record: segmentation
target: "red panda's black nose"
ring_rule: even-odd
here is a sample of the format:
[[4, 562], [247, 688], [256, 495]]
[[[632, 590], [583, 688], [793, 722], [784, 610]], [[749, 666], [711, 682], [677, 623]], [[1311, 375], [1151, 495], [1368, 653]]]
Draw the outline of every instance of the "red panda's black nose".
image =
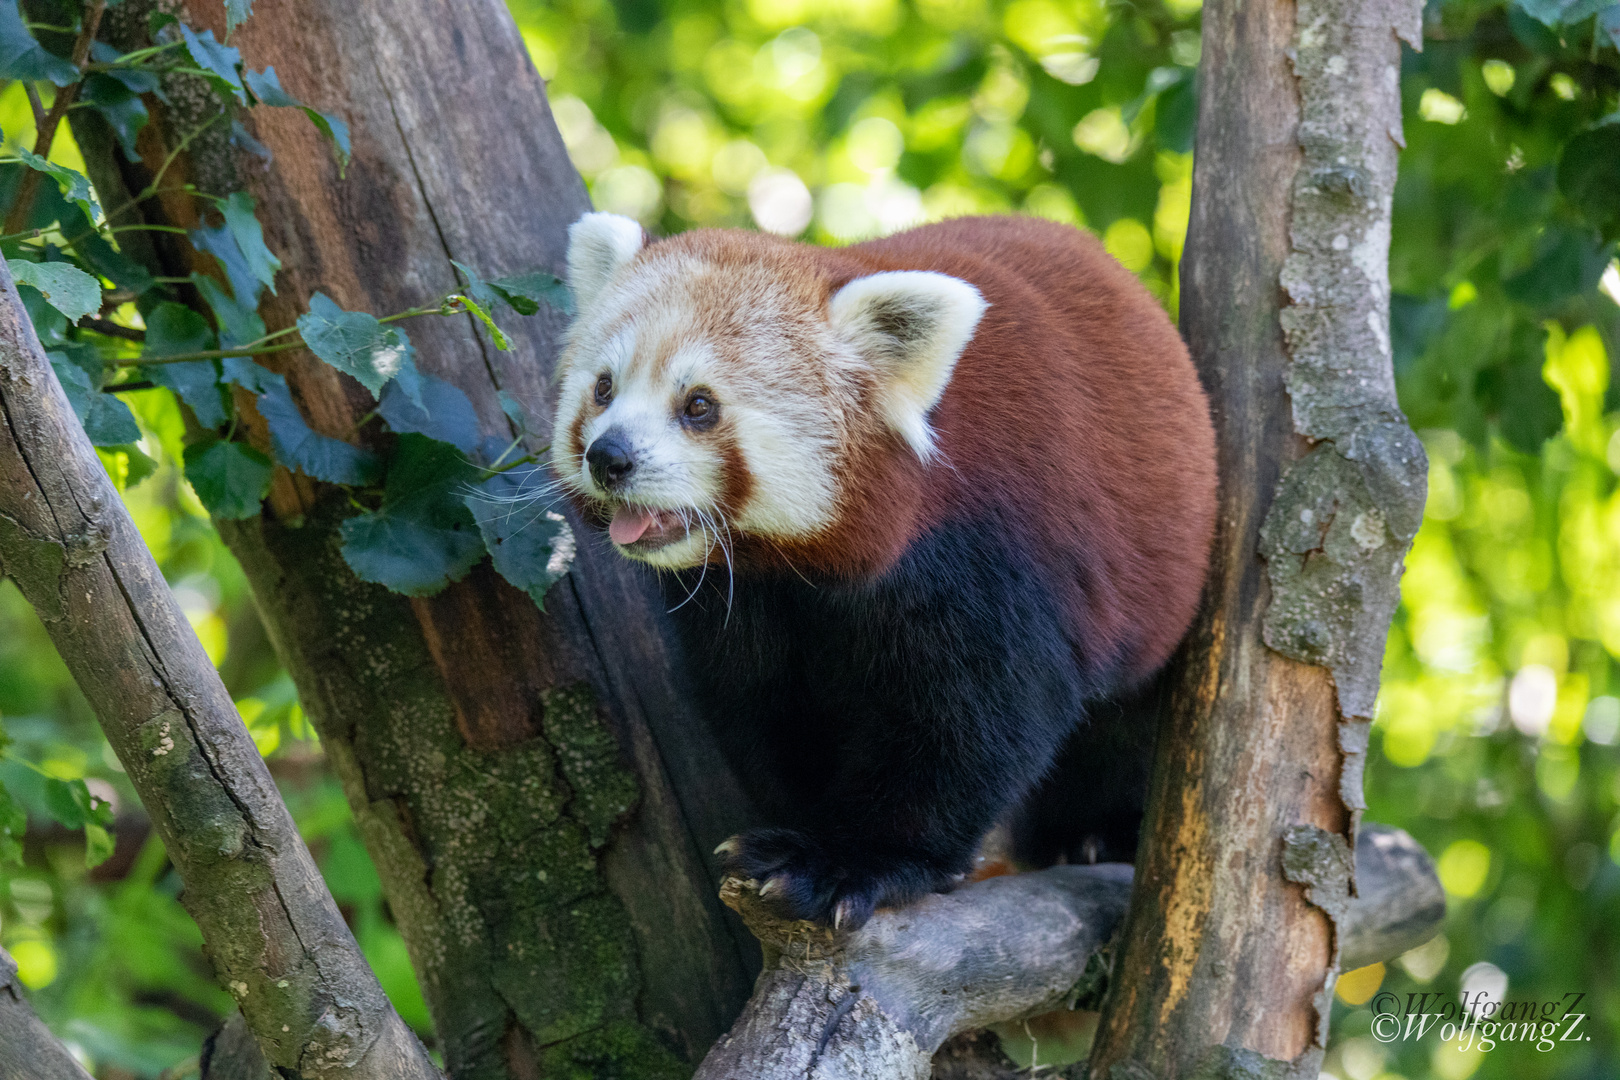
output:
[[635, 465], [629, 444], [621, 431], [614, 427], [594, 440], [586, 452], [585, 459], [595, 482], [602, 487], [610, 490], [622, 484], [634, 470]]

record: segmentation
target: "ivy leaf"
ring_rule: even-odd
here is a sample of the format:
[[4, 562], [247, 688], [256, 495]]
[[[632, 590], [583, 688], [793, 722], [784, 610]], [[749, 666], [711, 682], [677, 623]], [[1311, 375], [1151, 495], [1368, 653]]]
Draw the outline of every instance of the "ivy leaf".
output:
[[283, 264], [264, 244], [262, 227], [255, 215], [255, 202], [247, 193], [238, 191], [229, 196], [222, 208], [225, 221], [254, 276], [275, 294], [274, 276]]
[[456, 386], [430, 375], [418, 374], [416, 378], [417, 397], [413, 400], [406, 387], [397, 379], [384, 388], [377, 410], [393, 431], [400, 433], [417, 433], [455, 446], [466, 454], [471, 454], [479, 443], [479, 427], [476, 413], [466, 395]]
[[100, 208], [88, 179], [76, 170], [60, 165], [21, 147], [15, 147], [14, 151], [18, 160], [30, 168], [48, 175], [55, 179], [61, 192], [68, 200], [77, 203], [91, 222], [99, 215]]
[[414, 369], [414, 349], [403, 331], [382, 323], [370, 314], [345, 311], [323, 293], [317, 292], [310, 298], [309, 311], [298, 319], [297, 325], [307, 346], [322, 360], [357, 379], [376, 398], [385, 384], [408, 366]]
[[237, 302], [255, 309], [263, 287], [240, 248], [234, 234], [227, 225], [197, 228], [188, 234], [194, 247], [214, 256], [220, 262]]
[[87, 868], [95, 868], [111, 857], [115, 849], [115, 842], [105, 827], [99, 824], [89, 823], [84, 828], [86, 842], [85, 863]]
[[548, 304], [565, 314], [572, 315], [574, 311], [572, 295], [566, 283], [555, 275], [541, 271], [535, 271], [530, 273], [499, 278], [487, 283], [509, 306], [522, 315], [535, 315], [541, 303]]
[[83, 779], [63, 780], [52, 777], [45, 780], [43, 787], [43, 799], [47, 813], [66, 828], [79, 829], [89, 825], [107, 826], [113, 822], [110, 806], [90, 793]]
[[[134, 443], [141, 438], [141, 432], [128, 406], [114, 395], [100, 392], [100, 383], [69, 355], [60, 351], [53, 351], [46, 354], [70, 404], [93, 445], [99, 447], [116, 447]], [[99, 358], [92, 357], [99, 365]]]
[[251, 15], [253, 0], [225, 0], [226, 20], [226, 31], [227, 39], [235, 29]]
[[0, 79], [24, 81], [49, 81], [60, 87], [69, 85], [80, 77], [80, 71], [70, 62], [49, 52], [41, 46], [28, 30], [16, 4], [9, 1], [0, 5]]
[[563, 515], [550, 507], [548, 475], [536, 465], [523, 465], [492, 476], [476, 490], [462, 497], [477, 523], [496, 570], [513, 585], [527, 592], [543, 611], [546, 593], [572, 566], [577, 550], [576, 538]]
[[265, 368], [248, 357], [227, 357], [222, 362], [222, 381], [240, 386], [257, 396], [278, 387], [285, 388], [286, 384], [284, 377]]
[[268, 492], [273, 471], [272, 463], [263, 453], [245, 444], [215, 439], [210, 439], [187, 447], [184, 454], [186, 476], [200, 500], [214, 518], [246, 519], [260, 513], [262, 500]]
[[343, 558], [359, 578], [410, 596], [433, 596], [451, 582], [461, 579], [483, 557], [484, 547], [476, 524], [461, 497], [476, 472], [453, 447], [418, 434], [401, 435], [388, 469], [381, 510], [353, 516], [341, 525]]
[[142, 451], [136, 442], [106, 446], [97, 446], [97, 453], [117, 489], [122, 491], [137, 485], [157, 472], [157, 462]]
[[332, 114], [323, 113], [302, 103], [283, 89], [273, 67], [268, 67], [262, 72], [244, 71], [244, 79], [248, 88], [260, 104], [275, 107], [293, 107], [301, 109], [322, 134], [331, 142], [339, 168], [339, 175], [341, 179], [352, 156], [352, 146], [348, 127], [343, 120]]
[[100, 310], [102, 297], [100, 284], [95, 278], [69, 263], [59, 262], [40, 263], [8, 259], [6, 265], [16, 283], [37, 289], [47, 302], [74, 324], [87, 315]]
[[239, 50], [216, 41], [212, 30], [205, 30], [199, 35], [183, 22], [176, 21], [176, 25], [185, 43], [185, 47], [198, 67], [209, 73], [208, 81], [224, 94], [233, 95], [240, 104], [247, 104], [246, 94], [238, 70], [240, 59]]
[[122, 81], [102, 72], [87, 76], [80, 98], [90, 101], [107, 121], [117, 138], [126, 158], [132, 161], [141, 160], [136, 143], [138, 134], [149, 118], [148, 110], [137, 92], [132, 90]]
[[193, 272], [190, 280], [208, 304], [215, 317], [222, 348], [245, 345], [264, 337], [266, 332], [264, 323], [255, 310], [236, 301], [219, 282], [208, 276]]
[[323, 435], [310, 428], [297, 407], [285, 383], [282, 379], [278, 385], [268, 385], [256, 400], [257, 408], [268, 424], [276, 460], [317, 480], [353, 486], [365, 486], [375, 483], [382, 473], [381, 464], [374, 454], [341, 440]]
[[[136, 95], [157, 91], [160, 85], [158, 75], [152, 71], [135, 68], [121, 68], [100, 73], [107, 77], [116, 80]], [[121, 60], [124, 54], [112, 45], [99, 40], [91, 43], [91, 58], [99, 64], [113, 64]]]
[[[145, 365], [141, 369], [143, 376], [174, 391], [193, 411], [199, 423], [205, 427], [214, 428], [224, 424], [229, 414], [228, 403], [220, 383], [220, 367], [216, 360], [199, 360], [190, 362]], [[203, 316], [183, 305], [165, 301], [149, 312], [146, 318], [145, 354], [156, 358], [209, 349], [214, 346], [214, 335]]]
[[1516, 0], [1519, 7], [1546, 26], [1555, 29], [1575, 23], [1591, 17], [1608, 4], [1611, 0]]
[[[1620, 228], [1620, 121], [1597, 125], [1572, 137], [1564, 146], [1557, 169], [1557, 183], [1561, 192], [1591, 223], [1604, 230], [1606, 236], [1613, 237]], [[1620, 4], [1614, 10], [1620, 14]]]

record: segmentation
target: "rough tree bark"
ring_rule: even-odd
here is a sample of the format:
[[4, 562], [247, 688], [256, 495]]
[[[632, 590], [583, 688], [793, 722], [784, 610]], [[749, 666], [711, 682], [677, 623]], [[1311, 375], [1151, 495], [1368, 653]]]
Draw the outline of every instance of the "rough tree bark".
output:
[[1387, 253], [1400, 124], [1398, 37], [1418, 46], [1420, 5], [1414, 1], [1212, 0], [1204, 5], [1200, 111], [1191, 224], [1181, 271], [1183, 329], [1213, 403], [1218, 430], [1221, 514], [1205, 607], [1173, 674], [1138, 864], [1139, 880], [1091, 1061], [1093, 1075], [1118, 1080], [1212, 1075], [1317, 1076], [1341, 952], [1369, 723], [1404, 554], [1422, 516], [1425, 456], [1396, 405], [1388, 335]]
[[180, 899], [199, 926], [218, 979], [232, 992], [258, 1039], [265, 1057], [289, 1076], [316, 1077], [335, 1069], [355, 1078], [438, 1078], [422, 1046], [396, 1014], [357, 947], [213, 665], [207, 657], [109, 479], [50, 367], [7, 270], [0, 266], [0, 567], [30, 602], [98, 718], [186, 886]]
[[[282, 473], [261, 518], [219, 527], [246, 572], [267, 627], [345, 789], [424, 988], [449, 1069], [459, 1080], [589, 1072], [653, 1077], [686, 1073], [745, 1001], [759, 952], [737, 919], [720, 906], [708, 851], [749, 822], [701, 724], [681, 706], [649, 581], [606, 549], [584, 542], [574, 571], [549, 595], [545, 612], [484, 565], [434, 598], [414, 601], [357, 581], [339, 555], [337, 525], [352, 511], [343, 493]], [[257, 199], [268, 242], [286, 267], [260, 310], [272, 331], [291, 325], [318, 288], [352, 311], [399, 312], [458, 288], [452, 258], [491, 274], [563, 267], [566, 228], [589, 204], [550, 118], [541, 82], [501, 0], [261, 0], [232, 40], [254, 70], [272, 65], [291, 94], [343, 116], [353, 133], [354, 157], [342, 179], [327, 147], [298, 110], [253, 109], [241, 119], [271, 158], [233, 148], [221, 123], [193, 142], [165, 186], [188, 180], [217, 195], [245, 187]], [[516, 435], [496, 397], [504, 389], [523, 405], [531, 450], [547, 442], [549, 375], [563, 320], [547, 312], [509, 325], [516, 351], [500, 353], [471, 317], [411, 322], [419, 366], [465, 390], [486, 434]], [[105, 204], [119, 205], [202, 119], [178, 85], [141, 135], [144, 162], [127, 163], [88, 112], [74, 128]], [[275, 356], [314, 428], [344, 438], [375, 405], [361, 389], [307, 354]], [[152, 234], [149, 259], [167, 275], [219, 271], [174, 234]], [[176, 192], [130, 212], [150, 224], [195, 226], [200, 208]], [[124, 48], [140, 43], [147, 4], [110, 8], [103, 33]], [[187, 21], [225, 36], [219, 3], [185, 3]], [[237, 401], [265, 444], [248, 398]]]
[[31, 1080], [91, 1080], [88, 1074], [36, 1016], [28, 1004], [17, 976], [17, 966], [8, 953], [0, 948], [0, 1077], [27, 1077]]

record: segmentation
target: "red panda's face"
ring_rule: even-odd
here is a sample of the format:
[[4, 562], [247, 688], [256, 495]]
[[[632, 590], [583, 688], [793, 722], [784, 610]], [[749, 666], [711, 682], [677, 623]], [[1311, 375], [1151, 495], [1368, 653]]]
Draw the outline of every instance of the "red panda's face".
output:
[[745, 237], [713, 250], [670, 244], [643, 250], [641, 227], [626, 219], [593, 213], [571, 230], [570, 278], [579, 312], [558, 369], [559, 397], [552, 442], [555, 467], [564, 486], [597, 509], [620, 552], [662, 568], [687, 568], [722, 559], [744, 535], [780, 541], [810, 540], [834, 524], [850, 461], [890, 428], [926, 460], [933, 446], [925, 415], [937, 401], [985, 305], [971, 285], [935, 273], [870, 274], [833, 291], [814, 270], [813, 250]]

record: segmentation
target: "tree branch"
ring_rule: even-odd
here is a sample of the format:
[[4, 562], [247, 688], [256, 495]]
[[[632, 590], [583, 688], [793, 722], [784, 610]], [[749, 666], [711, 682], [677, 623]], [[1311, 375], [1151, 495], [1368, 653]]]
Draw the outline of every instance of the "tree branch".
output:
[[0, 948], [0, 1077], [28, 1077], [34, 1080], [91, 1080], [90, 1076], [38, 1018], [28, 1004], [17, 976], [17, 966], [8, 953]]
[[[839, 1080], [873, 1076], [904, 1080], [925, 1080], [934, 1051], [955, 1034], [1099, 999], [1108, 965], [1102, 961], [1131, 901], [1131, 867], [1122, 864], [1056, 867], [1035, 873], [993, 878], [874, 917], [853, 934], [777, 918], [752, 883], [730, 878], [722, 887], [722, 900], [740, 913], [765, 949], [765, 969], [743, 1014], [706, 1057], [695, 1080]], [[1346, 964], [1357, 966], [1391, 958], [1431, 937], [1444, 917], [1445, 903], [1431, 859], [1411, 837], [1397, 829], [1369, 824], [1357, 846], [1357, 876], [1363, 891], [1347, 910]]]
[[182, 900], [200, 927], [218, 978], [236, 998], [267, 1058], [286, 1076], [313, 1077], [339, 1067], [350, 1077], [426, 1080], [439, 1077], [418, 1041], [397, 1016], [350, 934], [232, 703], [102, 467], [45, 358], [8, 273], [0, 269], [0, 563], [36, 610], [117, 753], [186, 885]]

